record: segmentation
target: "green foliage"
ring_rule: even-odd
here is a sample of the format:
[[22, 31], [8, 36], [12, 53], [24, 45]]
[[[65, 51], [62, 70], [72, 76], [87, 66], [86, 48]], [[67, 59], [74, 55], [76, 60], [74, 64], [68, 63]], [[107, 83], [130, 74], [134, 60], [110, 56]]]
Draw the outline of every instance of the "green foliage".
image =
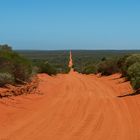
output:
[[128, 67], [130, 66], [137, 62], [140, 62], [140, 54], [133, 54], [127, 58], [125, 62], [125, 63], [126, 68], [130, 68]]
[[109, 60], [101, 61], [98, 65], [98, 72], [102, 74], [103, 75], [109, 75], [119, 72], [119, 69], [117, 65], [117, 60], [115, 59], [107, 59]]
[[140, 63], [138, 62], [135, 63], [128, 68], [127, 74], [129, 78], [134, 89], [139, 89], [140, 87]]
[[13, 84], [14, 83], [14, 79], [13, 75], [12, 75], [9, 73], [0, 73], [0, 86], [5, 86], [7, 84]]
[[[39, 68], [41, 64], [41, 63], [45, 63], [45, 61], [48, 61], [49, 64], [51, 64], [51, 66], [55, 67], [55, 68], [58, 74], [59, 73], [68, 73], [69, 71], [68, 65], [69, 59], [69, 51], [64, 51], [66, 50], [60, 51], [43, 51], [36, 50], [32, 51], [17, 51], [18, 53], [27, 58], [31, 60], [33, 65], [33, 67], [38, 67]], [[38, 70], [36, 68], [34, 69]]]
[[84, 74], [92, 74], [92, 73], [96, 74], [97, 72], [97, 67], [94, 65], [88, 65], [87, 67], [86, 65], [82, 72]]
[[32, 67], [30, 61], [29, 61], [18, 54], [12, 51], [4, 49], [5, 50], [1, 49], [0, 52], [0, 69], [1, 67], [0, 72], [3, 73], [8, 73], [14, 77], [14, 82], [17, 83], [21, 83], [29, 80], [32, 72]]
[[40, 64], [39, 68], [39, 72], [42, 73], [47, 73], [49, 75], [56, 75], [57, 73], [56, 69], [54, 69], [56, 68], [51, 65], [46, 61], [47, 62], [45, 62], [41, 64]]
[[117, 64], [120, 70], [120, 72], [121, 72], [123, 77], [127, 75], [127, 70], [126, 63], [126, 59], [132, 55], [125, 55], [121, 57], [118, 59], [118, 60]]
[[12, 57], [13, 59], [13, 70], [12, 72], [15, 78], [16, 83], [17, 82], [28, 81], [32, 73], [32, 69], [31, 62], [28, 60], [22, 57], [15, 53], [14, 53]]
[[130, 80], [127, 72], [128, 72], [129, 67], [137, 62], [140, 62], [140, 54], [134, 54], [130, 55], [126, 55], [122, 57], [118, 60], [118, 64], [117, 62], [119, 69], [120, 67], [120, 72], [121, 72], [123, 77], [125, 77], [129, 80]]

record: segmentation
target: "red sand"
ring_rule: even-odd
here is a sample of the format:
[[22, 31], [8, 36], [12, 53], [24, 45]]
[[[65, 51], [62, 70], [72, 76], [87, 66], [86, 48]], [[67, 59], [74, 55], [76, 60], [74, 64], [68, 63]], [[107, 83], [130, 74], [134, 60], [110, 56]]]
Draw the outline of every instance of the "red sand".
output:
[[33, 94], [29, 95], [24, 95], [15, 97], [0, 99], [0, 139], [3, 140], [140, 140], [140, 96], [128, 96], [120, 98], [116, 96], [127, 94], [132, 92], [129, 82], [123, 82], [123, 79], [119, 79], [120, 75], [118, 74], [106, 77], [101, 77], [94, 75], [85, 75], [79, 74], [76, 72], [72, 71], [68, 74], [60, 74], [56, 76], [51, 77], [45, 74], [38, 75], [39, 79], [39, 85], [38, 90], [40, 90], [43, 95], [37, 95]]

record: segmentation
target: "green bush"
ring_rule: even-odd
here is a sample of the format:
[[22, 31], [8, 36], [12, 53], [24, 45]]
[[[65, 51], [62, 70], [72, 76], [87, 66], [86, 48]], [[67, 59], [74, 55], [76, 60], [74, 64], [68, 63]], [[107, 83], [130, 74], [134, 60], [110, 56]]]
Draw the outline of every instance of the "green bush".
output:
[[101, 61], [98, 65], [98, 72], [102, 74], [103, 75], [109, 75], [119, 72], [119, 69], [117, 65], [117, 60], [115, 59], [107, 59], [109, 60]]
[[140, 62], [140, 54], [133, 54], [127, 58], [125, 62], [125, 64], [127, 68], [133, 64], [137, 62]]
[[117, 65], [120, 70], [120, 73], [122, 74], [122, 78], [123, 77], [127, 75], [126, 63], [125, 65], [126, 62], [126, 59], [130, 56], [132, 55], [125, 55], [121, 57], [118, 59]]
[[97, 73], [97, 67], [94, 65], [88, 65], [87, 67], [86, 65], [82, 72], [84, 74], [92, 74], [95, 73], [93, 74]]
[[1, 49], [0, 52], [0, 69], [1, 67], [0, 71], [1, 73], [5, 72], [10, 74], [14, 77], [14, 81], [17, 83], [21, 83], [29, 80], [32, 73], [32, 67], [30, 61], [29, 61], [16, 53], [12, 51], [8, 50], [6, 52], [6, 49]]
[[14, 84], [14, 77], [9, 73], [0, 73], [0, 86], [3, 86], [7, 84]]
[[127, 80], [130, 80], [128, 75], [127, 74], [128, 68], [132, 65], [137, 62], [140, 62], [140, 54], [133, 54], [131, 55], [126, 55], [122, 57], [118, 60], [118, 64], [117, 62], [119, 69], [120, 67], [120, 72], [121, 72], [123, 77], [126, 77]]
[[134, 89], [139, 89], [140, 87], [140, 63], [138, 62], [135, 63], [128, 68], [127, 75], [130, 80], [131, 83]]
[[15, 53], [12, 55], [13, 63], [12, 61], [13, 67], [12, 72], [15, 78], [16, 83], [17, 82], [28, 81], [30, 79], [32, 72], [32, 66], [30, 61], [22, 57]]
[[40, 69], [39, 72], [42, 73], [47, 73], [49, 75], [56, 75], [57, 73], [56, 69], [54, 69], [56, 68], [51, 65], [46, 61], [46, 62], [40, 64], [39, 69]]

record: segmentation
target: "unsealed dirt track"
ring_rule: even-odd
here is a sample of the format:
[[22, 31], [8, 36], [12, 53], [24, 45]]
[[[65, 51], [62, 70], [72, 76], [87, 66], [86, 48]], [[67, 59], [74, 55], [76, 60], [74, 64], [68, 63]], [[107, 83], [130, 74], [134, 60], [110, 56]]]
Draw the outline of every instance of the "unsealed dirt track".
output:
[[128, 94], [133, 92], [129, 83], [121, 79], [119, 74], [114, 75], [106, 77], [100, 77], [96, 75], [83, 75], [73, 71], [68, 74], [60, 74], [56, 76], [52, 77], [45, 74], [38, 75], [40, 80], [38, 89], [44, 95], [24, 95], [16, 97], [6, 98], [0, 100], [0, 139], [3, 140], [140, 140], [140, 95], [133, 96], [129, 96], [119, 97], [117, 96]]

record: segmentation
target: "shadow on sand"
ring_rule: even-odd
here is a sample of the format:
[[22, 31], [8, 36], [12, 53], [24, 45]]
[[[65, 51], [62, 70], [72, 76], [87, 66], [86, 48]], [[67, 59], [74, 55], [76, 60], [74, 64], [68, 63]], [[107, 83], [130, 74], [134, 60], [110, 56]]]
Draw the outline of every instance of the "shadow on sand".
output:
[[140, 94], [140, 90], [139, 90], [137, 91], [136, 91], [133, 93], [123, 95], [117, 96], [117, 97], [121, 98], [131, 96], [136, 96]]

